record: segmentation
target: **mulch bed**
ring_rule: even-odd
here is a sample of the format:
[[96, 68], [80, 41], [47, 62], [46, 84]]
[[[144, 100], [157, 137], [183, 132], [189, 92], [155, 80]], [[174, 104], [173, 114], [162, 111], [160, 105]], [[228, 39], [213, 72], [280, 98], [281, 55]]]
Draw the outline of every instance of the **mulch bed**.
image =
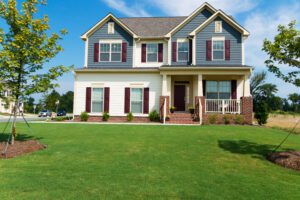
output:
[[300, 171], [300, 151], [288, 151], [284, 152], [276, 152], [272, 153], [267, 156], [267, 159], [272, 162], [283, 167], [292, 169]]
[[37, 140], [29, 140], [25, 141], [15, 141], [14, 145], [9, 145], [7, 150], [6, 154], [3, 154], [3, 152], [6, 146], [6, 142], [0, 143], [0, 159], [12, 158], [26, 154], [34, 152], [40, 150], [44, 149], [48, 146], [39, 143]]

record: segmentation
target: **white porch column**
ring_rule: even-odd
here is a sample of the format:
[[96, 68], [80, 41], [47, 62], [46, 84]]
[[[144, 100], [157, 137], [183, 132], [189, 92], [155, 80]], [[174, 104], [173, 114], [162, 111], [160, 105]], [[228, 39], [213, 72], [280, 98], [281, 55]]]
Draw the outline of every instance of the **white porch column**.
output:
[[244, 77], [244, 81], [243, 94], [244, 97], [248, 97], [251, 96], [250, 87], [250, 77], [249, 75], [245, 75]]
[[167, 96], [167, 92], [168, 94], [167, 89], [167, 85], [168, 87], [167, 80], [167, 75], [165, 74], [163, 74], [162, 83], [162, 96]]
[[198, 85], [197, 92], [197, 96], [203, 96], [203, 78], [202, 74], [199, 74], [198, 77]]

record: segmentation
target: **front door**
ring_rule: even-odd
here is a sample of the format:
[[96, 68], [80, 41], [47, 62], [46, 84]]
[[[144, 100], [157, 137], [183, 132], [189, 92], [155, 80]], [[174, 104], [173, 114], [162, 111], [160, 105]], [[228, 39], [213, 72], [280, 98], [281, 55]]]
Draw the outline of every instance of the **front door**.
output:
[[174, 106], [176, 107], [176, 111], [185, 111], [185, 92], [186, 94], [185, 89], [186, 89], [185, 85], [175, 85], [174, 92]]

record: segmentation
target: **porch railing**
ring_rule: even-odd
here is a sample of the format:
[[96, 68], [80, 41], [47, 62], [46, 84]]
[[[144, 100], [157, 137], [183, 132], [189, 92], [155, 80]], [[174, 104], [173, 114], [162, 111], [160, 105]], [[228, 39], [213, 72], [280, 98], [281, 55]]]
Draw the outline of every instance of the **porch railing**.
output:
[[206, 113], [210, 113], [233, 114], [240, 114], [241, 112], [241, 101], [236, 99], [206, 99], [205, 102], [205, 111]]

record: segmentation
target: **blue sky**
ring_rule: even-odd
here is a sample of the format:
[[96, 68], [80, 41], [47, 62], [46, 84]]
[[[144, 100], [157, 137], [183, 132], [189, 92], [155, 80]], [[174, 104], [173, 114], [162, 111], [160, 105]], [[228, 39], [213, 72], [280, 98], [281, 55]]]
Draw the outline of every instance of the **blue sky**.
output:
[[[82, 67], [84, 62], [84, 42], [80, 39], [80, 35], [86, 31], [108, 13], [111, 12], [118, 17], [122, 17], [127, 16], [131, 17], [136, 16], [173, 16], [188, 15], [205, 1], [199, 0], [186, 0], [182, 1], [176, 0], [145, 0], [141, 1], [137, 0], [87, 0], [83, 1], [65, 0], [48, 0], [48, 5], [40, 8], [40, 14], [47, 14], [50, 19], [50, 24], [52, 31], [56, 32], [65, 27], [69, 33], [61, 43], [65, 51], [61, 53], [45, 67], [59, 65], [75, 65], [76, 69]], [[261, 50], [262, 42], [264, 38], [272, 39], [276, 31], [278, 24], [286, 24], [295, 18], [298, 22], [298, 29], [300, 21], [300, 0], [271, 0], [210, 0], [209, 3], [216, 8], [224, 10], [225, 12], [234, 16], [236, 20], [246, 28], [251, 34], [246, 43], [246, 64], [250, 65], [255, 67], [256, 71], [267, 70], [264, 66], [264, 61], [267, 57]], [[269, 73], [268, 81], [278, 85], [279, 90], [278, 95], [284, 97], [288, 94], [294, 92], [300, 92], [298, 88], [279, 80]], [[59, 79], [60, 88], [56, 89], [61, 93], [69, 90], [73, 90], [73, 77], [72, 73], [68, 73]], [[3, 21], [0, 21], [0, 27], [4, 27]], [[282, 66], [284, 70], [287, 67]]]

